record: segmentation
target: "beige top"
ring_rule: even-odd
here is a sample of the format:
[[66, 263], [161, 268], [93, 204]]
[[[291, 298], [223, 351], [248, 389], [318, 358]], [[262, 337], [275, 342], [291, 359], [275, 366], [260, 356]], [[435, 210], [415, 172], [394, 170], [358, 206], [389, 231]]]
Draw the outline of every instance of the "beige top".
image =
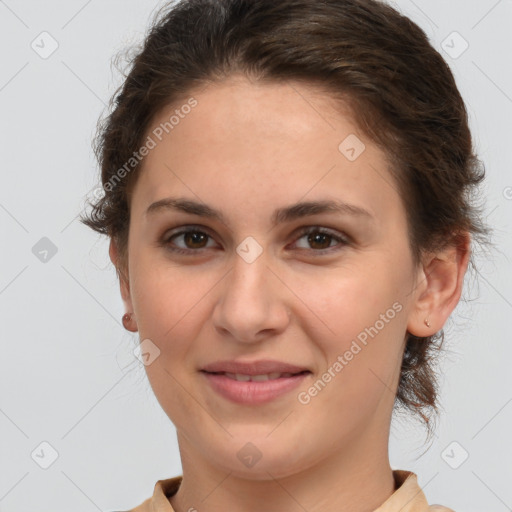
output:
[[[429, 505], [424, 494], [417, 481], [417, 475], [413, 472], [401, 470], [394, 470], [393, 475], [395, 479], [396, 489], [394, 493], [377, 509], [373, 512], [454, 512], [453, 510], [439, 505]], [[179, 476], [173, 478], [157, 481], [154, 488], [153, 496], [147, 499], [141, 504], [127, 512], [175, 512], [168, 499], [177, 492], [183, 476]]]

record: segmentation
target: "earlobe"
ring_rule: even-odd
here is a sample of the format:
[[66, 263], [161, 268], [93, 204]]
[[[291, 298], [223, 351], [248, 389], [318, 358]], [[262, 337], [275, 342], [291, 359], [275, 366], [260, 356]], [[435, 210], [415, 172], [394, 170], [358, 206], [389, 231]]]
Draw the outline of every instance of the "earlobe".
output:
[[119, 280], [120, 290], [121, 296], [127, 313], [123, 317], [123, 326], [128, 330], [135, 333], [137, 330], [136, 323], [134, 317], [130, 289], [129, 280], [125, 273], [121, 268], [122, 267], [117, 246], [114, 240], [111, 238], [109, 249], [109, 256], [116, 269]]
[[410, 316], [407, 328], [408, 332], [419, 337], [426, 337], [431, 336], [442, 329], [448, 318], [459, 302], [462, 292], [464, 277], [468, 266], [470, 254], [470, 235], [459, 236], [456, 243], [428, 257], [423, 265], [416, 296]]
[[137, 328], [135, 320], [133, 318], [133, 314], [131, 313], [126, 313], [122, 318], [122, 322], [125, 329], [131, 332], [137, 332]]

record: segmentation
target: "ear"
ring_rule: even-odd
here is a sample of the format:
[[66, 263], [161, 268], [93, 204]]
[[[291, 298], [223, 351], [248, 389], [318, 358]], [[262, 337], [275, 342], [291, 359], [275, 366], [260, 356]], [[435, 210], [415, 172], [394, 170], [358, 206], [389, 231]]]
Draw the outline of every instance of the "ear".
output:
[[[449, 316], [455, 308], [459, 301], [461, 296], [465, 274], [468, 266], [470, 255], [470, 243], [471, 239], [468, 232], [458, 235], [454, 244], [439, 252], [431, 253], [425, 257], [418, 275], [417, 285], [414, 291], [415, 297], [411, 310], [407, 327], [408, 332], [419, 337], [428, 337], [441, 330]], [[425, 323], [426, 318], [430, 324], [430, 328]]]
[[128, 272], [128, 268], [124, 268], [124, 265], [122, 264], [117, 245], [114, 239], [112, 237], [110, 241], [109, 251], [109, 255], [112, 262], [116, 268], [119, 279], [121, 296], [127, 313], [133, 313], [133, 307], [131, 297], [129, 282]]

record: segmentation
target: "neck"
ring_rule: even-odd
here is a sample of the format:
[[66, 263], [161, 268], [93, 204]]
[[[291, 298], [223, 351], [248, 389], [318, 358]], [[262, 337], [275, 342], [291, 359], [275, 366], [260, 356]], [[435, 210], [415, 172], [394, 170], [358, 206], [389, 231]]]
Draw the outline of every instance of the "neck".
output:
[[178, 432], [183, 468], [183, 479], [179, 490], [170, 500], [175, 512], [219, 512], [227, 510], [235, 510], [246, 512], [261, 512], [263, 503], [266, 512], [304, 512], [373, 512], [395, 492], [395, 483], [388, 455], [388, 432], [367, 432], [372, 436], [362, 435], [352, 440], [317, 463], [285, 477], [275, 479], [269, 470], [259, 479], [236, 475], [232, 472], [214, 465], [203, 459], [183, 437]]

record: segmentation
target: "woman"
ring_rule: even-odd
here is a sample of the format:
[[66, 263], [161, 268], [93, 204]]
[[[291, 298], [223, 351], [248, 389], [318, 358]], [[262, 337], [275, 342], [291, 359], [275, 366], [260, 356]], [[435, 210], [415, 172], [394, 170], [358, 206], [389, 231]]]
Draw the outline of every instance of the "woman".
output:
[[431, 434], [438, 394], [432, 360], [443, 337], [442, 328], [459, 301], [473, 242], [487, 233], [478, 210], [468, 199], [485, 175], [473, 150], [466, 110], [449, 67], [418, 26], [386, 4], [372, 0], [189, 0], [167, 7], [151, 29], [100, 132], [98, 149], [104, 193], [83, 223], [110, 237], [110, 258], [117, 268], [125, 309], [124, 328], [140, 334], [140, 356], [157, 399], [177, 430], [183, 475], [156, 482], [153, 495], [133, 511], [267, 511], [418, 511], [451, 509], [429, 505], [414, 473], [389, 467], [388, 444], [392, 411], [401, 405], [421, 417]]

